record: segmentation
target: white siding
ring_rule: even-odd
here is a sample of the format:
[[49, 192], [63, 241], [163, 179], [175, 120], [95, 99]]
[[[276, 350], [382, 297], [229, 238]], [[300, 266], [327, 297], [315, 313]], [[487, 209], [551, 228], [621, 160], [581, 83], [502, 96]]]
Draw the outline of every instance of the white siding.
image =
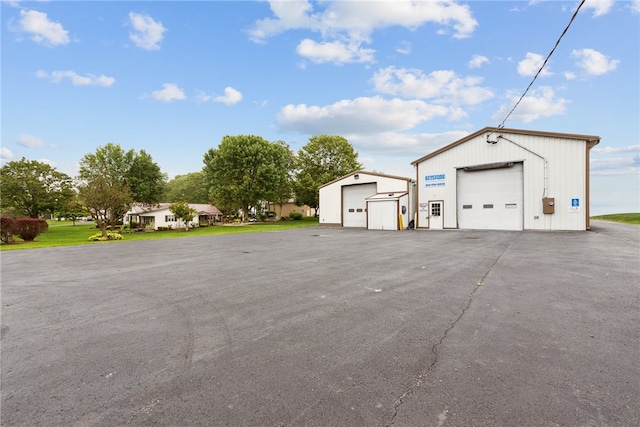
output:
[[377, 174], [369, 174], [365, 172], [357, 172], [358, 179], [352, 174], [331, 183], [320, 188], [319, 193], [320, 202], [319, 213], [319, 224], [342, 225], [342, 187], [351, 185], [360, 184], [374, 183], [378, 186], [372, 194], [386, 192], [405, 192], [409, 191], [409, 178], [405, 179]]
[[[523, 162], [523, 229], [572, 230], [586, 230], [586, 157], [587, 147], [585, 141], [551, 136], [523, 135], [503, 132], [491, 134], [491, 140], [496, 140], [497, 135], [502, 135], [507, 139], [498, 139], [496, 144], [487, 144], [487, 134], [483, 134], [462, 143], [417, 164], [418, 203], [426, 203], [430, 200], [443, 200], [447, 209], [444, 210], [444, 228], [457, 228], [456, 171], [461, 167], [504, 161]], [[542, 197], [555, 197], [555, 214], [547, 215], [542, 213]], [[445, 175], [442, 186], [426, 186], [425, 176], [441, 175]], [[427, 227], [426, 211], [419, 210], [418, 227]], [[580, 209], [571, 209], [571, 199], [580, 199]]]

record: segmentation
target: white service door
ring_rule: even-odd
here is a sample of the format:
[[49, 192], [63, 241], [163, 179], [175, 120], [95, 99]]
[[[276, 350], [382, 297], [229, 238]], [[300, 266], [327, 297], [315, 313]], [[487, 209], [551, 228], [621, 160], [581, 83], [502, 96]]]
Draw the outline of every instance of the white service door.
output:
[[398, 200], [383, 200], [381, 201], [368, 201], [368, 217], [369, 215], [368, 229], [373, 230], [398, 230]]
[[523, 230], [523, 163], [515, 163], [512, 167], [467, 172], [459, 168], [457, 174], [457, 204], [458, 226], [461, 229]]
[[367, 198], [376, 194], [377, 185], [375, 182], [370, 184], [365, 184], [346, 186], [342, 188], [343, 225], [343, 227], [366, 227], [367, 214], [366, 211], [366, 198]]

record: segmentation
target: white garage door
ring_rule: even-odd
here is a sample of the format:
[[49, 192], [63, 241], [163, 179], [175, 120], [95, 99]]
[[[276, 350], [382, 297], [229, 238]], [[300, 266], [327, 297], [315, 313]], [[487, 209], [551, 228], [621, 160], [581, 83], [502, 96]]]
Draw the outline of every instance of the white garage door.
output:
[[523, 168], [522, 163], [513, 163], [511, 167], [505, 167], [493, 169], [470, 171], [459, 169], [457, 173], [457, 203], [458, 227], [462, 229], [523, 230]]
[[344, 227], [366, 227], [366, 203], [365, 199], [375, 194], [376, 194], [377, 185], [375, 182], [370, 184], [366, 184], [346, 186], [342, 187], [343, 224]]
[[373, 230], [398, 230], [398, 200], [378, 200], [376, 201], [369, 201], [368, 206], [368, 219], [369, 217], [368, 229]]

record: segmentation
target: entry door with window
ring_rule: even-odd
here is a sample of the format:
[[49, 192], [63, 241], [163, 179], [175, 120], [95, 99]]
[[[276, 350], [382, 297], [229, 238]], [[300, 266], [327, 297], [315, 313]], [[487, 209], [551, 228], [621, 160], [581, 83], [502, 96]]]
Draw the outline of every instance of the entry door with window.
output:
[[429, 227], [431, 229], [443, 229], [443, 201], [429, 201], [428, 209]]

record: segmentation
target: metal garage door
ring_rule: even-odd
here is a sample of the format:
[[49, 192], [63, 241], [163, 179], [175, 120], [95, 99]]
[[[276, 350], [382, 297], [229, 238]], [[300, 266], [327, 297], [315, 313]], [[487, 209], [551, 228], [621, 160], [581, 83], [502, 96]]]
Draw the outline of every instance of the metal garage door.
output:
[[523, 230], [523, 167], [522, 163], [509, 163], [496, 168], [477, 170], [470, 168], [457, 170], [457, 203], [458, 227], [462, 229]]
[[375, 182], [370, 184], [366, 184], [346, 186], [342, 188], [343, 225], [345, 227], [366, 227], [366, 198], [376, 194], [377, 185]]

